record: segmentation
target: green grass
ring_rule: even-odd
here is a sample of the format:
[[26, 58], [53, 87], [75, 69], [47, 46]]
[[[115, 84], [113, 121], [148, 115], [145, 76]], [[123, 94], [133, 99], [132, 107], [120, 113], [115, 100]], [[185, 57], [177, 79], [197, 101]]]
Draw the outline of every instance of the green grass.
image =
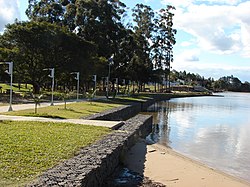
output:
[[47, 107], [38, 108], [37, 113], [36, 115], [34, 112], [36, 110], [32, 109], [24, 110], [7, 112], [2, 114], [8, 115], [29, 116], [33, 116], [40, 117], [38, 116], [45, 117], [55, 118], [74, 119], [78, 119], [82, 117], [97, 113], [116, 107], [121, 106], [121, 104], [117, 104], [108, 102], [92, 102], [92, 104], [89, 102], [77, 102], [79, 103], [75, 103], [67, 104], [67, 109], [64, 109], [64, 105], [51, 106]]
[[104, 135], [110, 132], [109, 128], [91, 126], [62, 123], [27, 122], [0, 121], [0, 156], [1, 160], [0, 165], [0, 186], [18, 186], [32, 180], [44, 171], [60, 162], [73, 156], [83, 147], [88, 145], [99, 139]]
[[127, 102], [146, 102], [147, 100], [152, 99], [151, 97], [141, 94], [136, 94], [138, 95], [128, 96], [120, 96], [115, 99], [117, 99], [121, 101], [125, 100], [123, 101]]
[[[27, 88], [25, 88], [25, 84], [21, 84], [20, 90], [19, 91], [18, 85], [17, 83], [13, 83], [13, 84], [12, 88], [14, 92], [28, 92], [32, 91], [32, 85], [28, 84], [27, 83]], [[2, 84], [4, 83], [0, 84], [1, 88], [2, 86], [2, 91], [4, 91], [5, 93], [6, 89], [10, 89], [10, 85], [8, 84]]]

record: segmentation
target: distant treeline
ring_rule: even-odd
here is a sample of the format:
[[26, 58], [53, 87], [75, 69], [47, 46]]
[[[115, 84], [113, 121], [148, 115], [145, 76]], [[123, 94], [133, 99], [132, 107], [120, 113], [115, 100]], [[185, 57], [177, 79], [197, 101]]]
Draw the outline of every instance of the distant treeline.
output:
[[245, 92], [250, 92], [250, 83], [246, 82], [242, 83], [238, 78], [233, 76], [234, 75], [229, 76], [225, 76], [218, 79], [219, 80], [215, 80], [212, 78], [205, 78], [201, 75], [188, 72], [184, 71], [180, 71], [180, 72], [173, 70], [170, 75], [170, 80], [180, 82], [180, 84], [191, 85], [199, 85], [213, 91], [226, 91]]
[[243, 92], [250, 92], [250, 83], [246, 81], [247, 82], [242, 83], [237, 77], [230, 76], [224, 77], [222, 77], [218, 80], [214, 82], [213, 86], [214, 90], [224, 90], [228, 91]]

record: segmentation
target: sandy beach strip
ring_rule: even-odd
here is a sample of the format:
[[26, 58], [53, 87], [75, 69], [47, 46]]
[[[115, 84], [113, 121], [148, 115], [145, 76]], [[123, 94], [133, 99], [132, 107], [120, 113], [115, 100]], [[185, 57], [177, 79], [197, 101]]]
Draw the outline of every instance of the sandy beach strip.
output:
[[239, 179], [217, 170], [211, 168], [197, 161], [193, 160], [178, 153], [169, 148], [158, 144], [148, 145], [146, 144], [145, 140], [141, 140], [133, 147], [131, 149], [126, 156], [125, 160], [125, 164], [129, 169], [147, 177], [151, 180], [157, 182], [161, 183], [169, 187], [250, 187], [250, 183], [243, 180]]

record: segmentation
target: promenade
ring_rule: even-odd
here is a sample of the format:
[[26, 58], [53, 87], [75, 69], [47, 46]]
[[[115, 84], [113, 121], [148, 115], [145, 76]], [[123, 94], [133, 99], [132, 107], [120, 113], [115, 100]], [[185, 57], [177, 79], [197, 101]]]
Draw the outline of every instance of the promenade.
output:
[[[118, 126], [119, 126], [124, 122], [118, 121], [113, 121], [95, 120], [75, 119], [60, 119], [40, 117], [34, 117], [18, 116], [4, 115], [0, 114], [0, 120], [4, 120], [21, 121], [30, 121], [49, 122], [56, 122], [71, 123], [85, 125], [89, 125], [107, 127], [113, 129], [114, 129]], [[13, 104], [12, 107], [14, 111], [30, 109], [34, 109], [34, 103], [28, 103], [26, 104]], [[0, 106], [0, 113], [3, 113], [8, 111], [9, 107], [9, 105], [4, 105], [6, 106]], [[38, 107], [38, 108], [47, 107], [51, 105], [51, 103], [49, 102], [42, 102]], [[54, 102], [54, 105], [64, 105], [64, 102]], [[74, 103], [77, 101], [68, 101], [67, 104]], [[87, 101], [85, 100], [79, 100], [82, 102]], [[104, 99], [102, 98], [97, 98], [100, 99]]]

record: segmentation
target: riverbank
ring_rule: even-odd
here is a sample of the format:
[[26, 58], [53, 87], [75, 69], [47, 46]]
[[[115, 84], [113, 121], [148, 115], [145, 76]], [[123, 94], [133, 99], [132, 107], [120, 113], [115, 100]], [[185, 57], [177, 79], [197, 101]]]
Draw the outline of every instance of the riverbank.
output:
[[[82, 169], [85, 171], [90, 171], [91, 175], [90, 178], [88, 175], [86, 181], [91, 181], [91, 185], [84, 185], [87, 186], [99, 186], [100, 183], [106, 179], [103, 179], [107, 177], [107, 168], [104, 168], [104, 172], [101, 172], [96, 175], [95, 172], [92, 173], [92, 169], [96, 171], [94, 166], [93, 169], [93, 164], [89, 164], [89, 159], [87, 158], [92, 158], [92, 162], [102, 165], [106, 159], [102, 160], [104, 157], [100, 157], [100, 152], [99, 147], [104, 145], [104, 153], [108, 153], [114, 152], [114, 154], [119, 153], [123, 154], [123, 151], [111, 150], [106, 150], [107, 142], [103, 141], [100, 145], [93, 147], [98, 147], [97, 153], [93, 152], [92, 148], [83, 154], [87, 157], [82, 158], [85, 160], [85, 158], [87, 163], [86, 165], [81, 162], [74, 162], [75, 157], [66, 161], [67, 163], [66, 165], [70, 163], [69, 167], [71, 168], [70, 170], [64, 167], [63, 163], [59, 163], [58, 170], [54, 170], [54, 168], [49, 169], [49, 173], [43, 175], [41, 182], [53, 184], [59, 184], [58, 181], [63, 181], [64, 184], [68, 184], [72, 183], [75, 184], [79, 184], [78, 182], [82, 183], [83, 179], [81, 175], [80, 177], [81, 179], [78, 178], [78, 174], [83, 172], [81, 171], [75, 175], [74, 171], [80, 168], [80, 170]], [[122, 110], [118, 117], [122, 120], [129, 118], [131, 118], [139, 112], [145, 108], [153, 102], [153, 103], [158, 100], [162, 100], [169, 99], [169, 95], [162, 94], [158, 95], [155, 94], [153, 98], [146, 97], [144, 96], [140, 96], [136, 98], [128, 99], [125, 98], [130, 105], [126, 106], [125, 105], [125, 109], [130, 112], [127, 116], [126, 112]], [[114, 165], [104, 163], [104, 166], [112, 166], [110, 170], [110, 175], [113, 171]], [[114, 119], [115, 114], [113, 110], [109, 110], [104, 112], [107, 116], [106, 112], [111, 113]], [[119, 146], [122, 145], [127, 146], [127, 139], [125, 139], [124, 142], [119, 142]], [[133, 124], [129, 126], [134, 128], [138, 120], [132, 120]], [[99, 177], [99, 180], [95, 179], [92, 180], [92, 175], [97, 176], [102, 176], [102, 178]], [[127, 134], [128, 130], [124, 130], [120, 131], [117, 131], [117, 133], [124, 133]], [[135, 112], [131, 113], [131, 109], [130, 107], [137, 109]], [[118, 164], [118, 158], [115, 162], [111, 158], [111, 162]], [[138, 102], [131, 102], [128, 100], [135, 100]], [[123, 109], [121, 108], [117, 108], [114, 111]], [[64, 170], [68, 172], [65, 176]], [[76, 159], [80, 158], [77, 154]], [[141, 135], [141, 131], [139, 131], [138, 134]], [[95, 181], [101, 181], [97, 184]], [[138, 138], [138, 135], [134, 136]], [[118, 138], [114, 138], [115, 141]], [[38, 186], [40, 183], [38, 180]], [[95, 185], [92, 185], [92, 181]], [[94, 156], [90, 155], [93, 153]], [[72, 178], [73, 174], [75, 177]], [[117, 156], [119, 158], [122, 156]], [[58, 174], [62, 172], [63, 174]], [[150, 130], [152, 129], [150, 126]], [[66, 176], [70, 178], [66, 178]], [[130, 147], [129, 146], [126, 150]], [[89, 166], [90, 168], [86, 167]], [[57, 166], [54, 167], [57, 168]]]
[[171, 149], [158, 144], [147, 145], [147, 143], [143, 140], [142, 140], [131, 148], [127, 155], [125, 160], [125, 164], [129, 169], [142, 175], [148, 178], [153, 181], [161, 183], [169, 187], [199, 187], [203, 186], [222, 187], [249, 187], [250, 184], [242, 180], [229, 175], [217, 170], [211, 168], [201, 163], [184, 156], [178, 153]]

